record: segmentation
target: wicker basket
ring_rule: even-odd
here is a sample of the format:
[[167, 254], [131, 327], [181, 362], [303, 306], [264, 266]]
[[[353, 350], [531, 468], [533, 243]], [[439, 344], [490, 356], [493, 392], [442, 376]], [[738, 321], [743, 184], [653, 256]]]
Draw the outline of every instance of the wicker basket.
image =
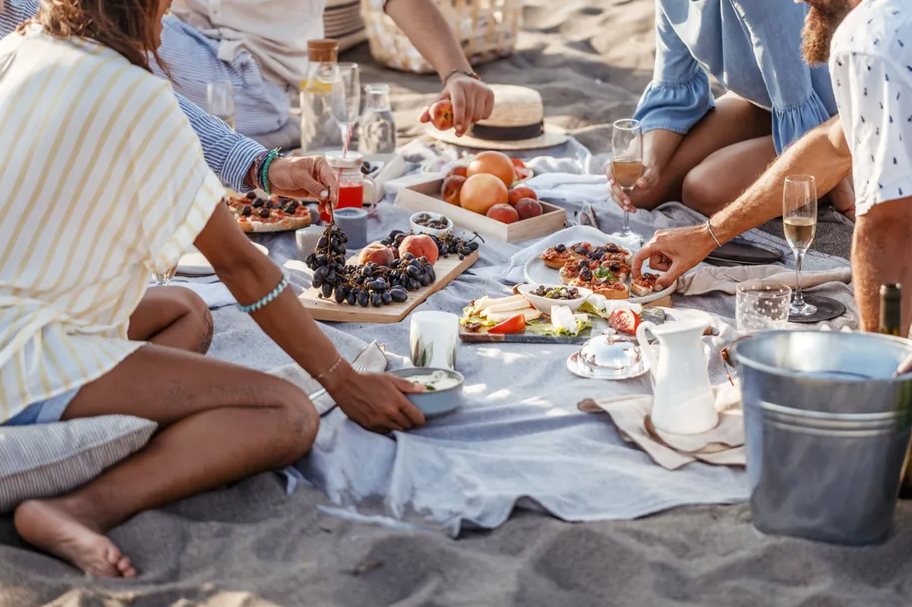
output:
[[[473, 66], [510, 55], [514, 50], [521, 23], [523, 0], [435, 0], [438, 6], [460, 42], [467, 58]], [[361, 0], [361, 10], [372, 55], [375, 60], [390, 68], [422, 74], [435, 72], [434, 68], [422, 57], [390, 17], [386, 15], [375, 0]]]

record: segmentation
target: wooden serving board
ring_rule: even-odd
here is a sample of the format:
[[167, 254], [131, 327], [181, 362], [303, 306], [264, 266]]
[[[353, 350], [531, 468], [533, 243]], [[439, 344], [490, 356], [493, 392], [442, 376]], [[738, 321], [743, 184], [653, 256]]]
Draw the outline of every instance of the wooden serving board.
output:
[[564, 228], [567, 220], [567, 215], [564, 209], [548, 203], [539, 201], [544, 211], [541, 216], [522, 220], [509, 224], [503, 223], [455, 205], [450, 204], [441, 199], [440, 192], [443, 180], [438, 178], [434, 178], [428, 181], [403, 188], [397, 198], [396, 205], [415, 211], [428, 211], [444, 215], [451, 219], [457, 227], [478, 233], [483, 236], [510, 243], [517, 242], [551, 234]]
[[345, 303], [337, 304], [333, 299], [325, 300], [318, 297], [320, 290], [311, 288], [299, 296], [299, 300], [310, 312], [314, 319], [322, 321], [387, 324], [400, 322], [417, 306], [424, 301], [432, 294], [442, 289], [476, 262], [480, 252], [477, 250], [460, 261], [455, 255], [445, 258], [440, 257], [434, 267], [437, 280], [427, 287], [408, 293], [408, 298], [405, 302], [376, 307], [351, 306]]

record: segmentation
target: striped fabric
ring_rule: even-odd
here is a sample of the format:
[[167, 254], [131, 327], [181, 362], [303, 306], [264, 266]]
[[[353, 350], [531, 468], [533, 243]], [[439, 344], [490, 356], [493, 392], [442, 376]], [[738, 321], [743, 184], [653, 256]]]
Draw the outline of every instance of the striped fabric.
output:
[[103, 470], [142, 448], [148, 441], [157, 427], [153, 421], [127, 416], [103, 416], [44, 425], [16, 427], [0, 427], [0, 514], [11, 511], [24, 500], [58, 496], [74, 489], [98, 476]]
[[144, 294], [151, 269], [170, 269], [199, 233], [226, 192], [204, 161], [198, 138], [194, 136], [167, 83], [138, 68], [110, 49], [85, 41], [59, 41], [45, 35], [39, 26], [30, 26], [24, 36], [9, 36], [0, 42], [0, 144], [6, 158], [0, 169], [0, 191], [4, 192], [4, 203], [0, 209], [0, 422], [7, 421], [28, 405], [84, 385], [109, 371], [143, 344], [127, 341], [128, 318]]
[[[245, 177], [257, 156], [266, 151], [264, 146], [230, 129], [221, 121], [209, 115], [192, 102], [180, 95], [176, 95], [181, 108], [188, 118], [193, 129], [200, 139], [207, 164], [232, 189], [243, 192], [252, 189], [244, 183]], [[36, 14], [38, 9], [38, 0], [0, 0], [0, 37], [10, 34], [22, 23]], [[169, 56], [179, 57], [182, 50], [188, 50], [178, 46], [175, 53], [169, 53]], [[193, 62], [199, 61], [198, 57], [188, 53], [187, 60]], [[264, 123], [275, 124], [276, 120], [263, 119]]]

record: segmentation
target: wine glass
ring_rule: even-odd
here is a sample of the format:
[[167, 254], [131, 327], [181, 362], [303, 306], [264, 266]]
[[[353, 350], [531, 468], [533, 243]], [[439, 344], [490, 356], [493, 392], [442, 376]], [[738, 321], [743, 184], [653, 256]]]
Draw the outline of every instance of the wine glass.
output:
[[[612, 136], [612, 147], [613, 151], [612, 164], [613, 175], [619, 187], [628, 195], [632, 192], [643, 171], [642, 153], [643, 147], [642, 129], [639, 121], [632, 119], [623, 119], [614, 122]], [[610, 235], [637, 243], [642, 245], [643, 239], [632, 231], [629, 225], [629, 212], [625, 211], [623, 227]]]
[[354, 63], [338, 63], [334, 70], [331, 92], [331, 104], [333, 115], [339, 125], [342, 136], [343, 146], [343, 152], [347, 154], [353, 127], [358, 118], [360, 107], [360, 85], [359, 66]]
[[230, 81], [225, 80], [223, 81], [216, 81], [207, 83], [207, 112], [211, 115], [221, 120], [233, 130], [235, 127], [235, 106], [233, 92], [233, 87]]
[[801, 269], [804, 256], [814, 239], [816, 231], [817, 215], [817, 196], [815, 178], [809, 175], [794, 175], [785, 177], [783, 192], [783, 220], [785, 237], [796, 257], [796, 286], [793, 299], [789, 310], [790, 316], [799, 317], [813, 316], [817, 311], [817, 307], [805, 302], [801, 285]]
[[173, 277], [176, 273], [177, 265], [162, 271], [154, 269], [152, 273], [156, 286], [162, 287], [163, 286], [169, 286]]

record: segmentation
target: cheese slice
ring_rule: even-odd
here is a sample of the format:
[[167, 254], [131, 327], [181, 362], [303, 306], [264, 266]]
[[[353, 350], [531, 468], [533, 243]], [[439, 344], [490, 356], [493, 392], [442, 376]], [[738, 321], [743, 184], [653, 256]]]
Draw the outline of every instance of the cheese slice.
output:
[[473, 301], [472, 303], [471, 314], [474, 315], [479, 315], [485, 303], [491, 299], [486, 295], [482, 297]]
[[498, 323], [505, 321], [521, 313], [527, 322], [538, 319], [542, 315], [541, 312], [533, 308], [529, 308], [521, 311], [503, 312], [497, 312], [489, 314], [486, 318], [491, 321]]
[[576, 321], [572, 312], [568, 306], [559, 305], [551, 307], [551, 322], [554, 327], [558, 329], [563, 329], [572, 333], [576, 331]]
[[532, 307], [526, 300], [521, 298], [521, 301], [516, 301], [494, 305], [489, 307], [482, 311], [481, 315], [486, 316], [492, 313], [496, 313], [518, 311]]
[[519, 301], [525, 302], [525, 299], [520, 295], [516, 295], [508, 297], [494, 299], [483, 297], [476, 305], [476, 309], [481, 312], [495, 306], [506, 304]]

